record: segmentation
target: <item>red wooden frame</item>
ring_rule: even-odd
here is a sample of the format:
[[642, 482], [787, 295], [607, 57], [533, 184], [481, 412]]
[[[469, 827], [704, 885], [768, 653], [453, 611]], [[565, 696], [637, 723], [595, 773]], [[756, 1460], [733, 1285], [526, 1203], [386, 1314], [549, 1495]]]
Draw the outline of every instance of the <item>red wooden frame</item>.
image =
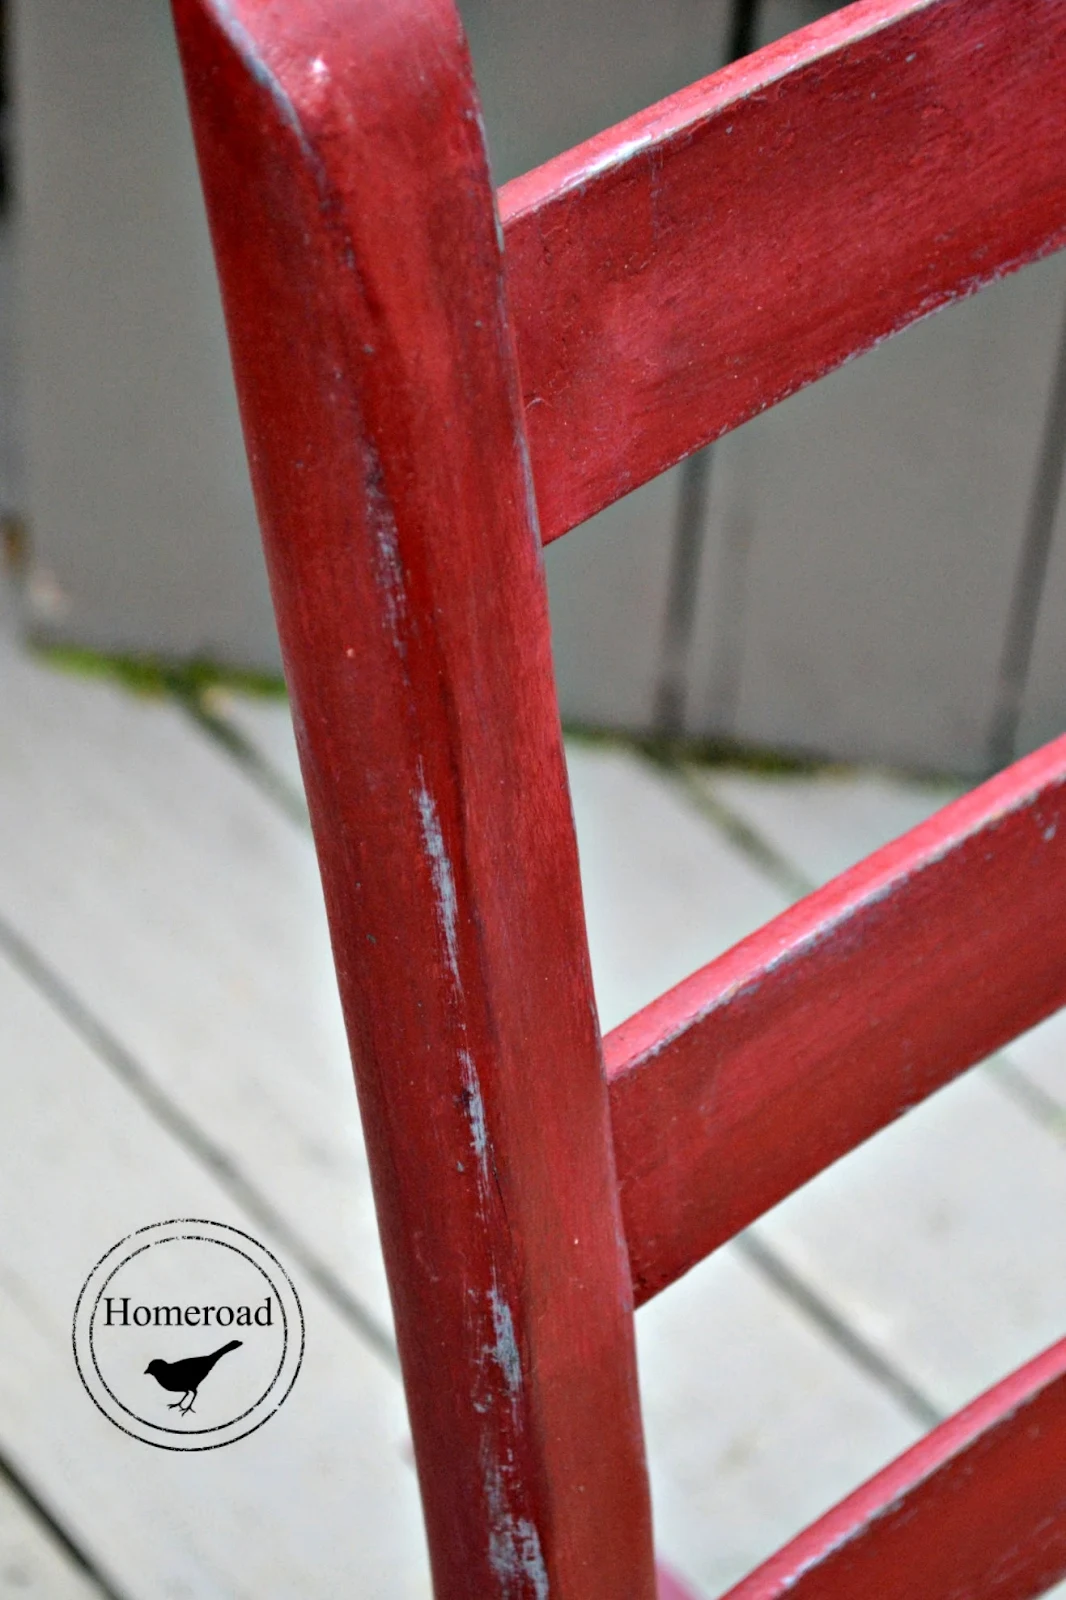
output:
[[1066, 1001], [1066, 961], [1061, 924], [1066, 894], [1066, 736], [1014, 765], [808, 897], [613, 1031], [605, 1043], [617, 1166], [637, 1303], [645, 1301], [831, 1162]]
[[[174, 0], [250, 458], [366, 1133], [439, 1600], [665, 1600], [680, 1587], [654, 1567], [633, 1348], [632, 1307], [893, 1116], [1066, 999], [1064, 743], [1023, 762], [804, 902], [613, 1033], [603, 1051], [596, 1022], [556, 704], [539, 544], [711, 438], [931, 309], [1066, 241], [1066, 0], [866, 0], [678, 95], [503, 191], [498, 222], [468, 58], [452, 0]], [[1061, 1345], [944, 1425], [734, 1591], [736, 1597], [1034, 1595], [1066, 1569], [1066, 1352]]]
[[626, 1263], [559, 725], [552, 697], [549, 625], [497, 229], [478, 113], [459, 23], [449, 0], [256, 0], [214, 5], [176, 5], [250, 455], [364, 1121], [438, 1596], [562, 1594], [652, 1600], [654, 1580]]
[[937, 1428], [729, 1592], [724, 1600], [811, 1600], [876, 1596], [878, 1600], [914, 1600], [926, 1596], [1018, 1600], [1045, 1592], [1066, 1570], [1066, 1339], [1011, 1376]]
[[503, 187], [500, 202], [533, 468], [544, 538], [548, 541], [697, 448], [922, 316], [1066, 242], [1066, 169], [1062, 145], [1062, 81], [1066, 66], [1066, 10], [1052, 0], [866, 0], [763, 49]]

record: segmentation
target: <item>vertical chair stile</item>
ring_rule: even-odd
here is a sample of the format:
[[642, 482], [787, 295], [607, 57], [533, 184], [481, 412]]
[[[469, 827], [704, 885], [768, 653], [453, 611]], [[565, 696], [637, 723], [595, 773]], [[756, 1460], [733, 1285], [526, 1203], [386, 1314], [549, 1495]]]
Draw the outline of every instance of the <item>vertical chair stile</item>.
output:
[[283, 4], [177, 2], [176, 12], [273, 592], [366, 1134], [408, 1401], [437, 1595], [652, 1600], [655, 1586], [627, 1268], [552, 669], [544, 582], [495, 208], [465, 44], [450, 0], [290, 0]]

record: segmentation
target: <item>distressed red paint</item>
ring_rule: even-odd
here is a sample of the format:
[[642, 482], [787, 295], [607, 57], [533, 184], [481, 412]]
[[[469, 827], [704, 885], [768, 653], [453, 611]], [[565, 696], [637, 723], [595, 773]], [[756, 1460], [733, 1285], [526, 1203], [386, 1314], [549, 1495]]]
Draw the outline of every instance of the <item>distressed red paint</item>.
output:
[[1066, 4], [1056, 0], [864, 0], [779, 41], [507, 185], [501, 193], [510, 289], [543, 533], [548, 541], [694, 450], [918, 318], [1066, 242], [1066, 156], [1062, 104], [1066, 64]]
[[1024, 1600], [1042, 1593], [1066, 1571], [1066, 1339], [945, 1422], [729, 1592], [724, 1600], [894, 1600], [972, 1600]]
[[[439, 1600], [684, 1600], [679, 1580], [654, 1569], [633, 1349], [633, 1289], [646, 1298], [807, 1177], [1066, 998], [1066, 743], [1049, 746], [822, 890], [613, 1033], [604, 1065], [593, 1005], [538, 545], [681, 456], [910, 321], [1066, 239], [1066, 0], [867, 0], [735, 66], [507, 188], [502, 197], [508, 282], [468, 61], [452, 0], [174, 0], [256, 491], [366, 1133]], [[733, 1598], [1023, 1600], [1066, 1572], [1066, 1348], [1059, 1346], [933, 1433], [736, 1589]]]
[[437, 1596], [653, 1600], [655, 1581], [633, 1345], [632, 1311], [559, 725], [552, 694], [549, 624], [494, 207], [464, 40], [448, 0], [178, 0], [175, 6], [258, 504], [362, 1110], [411, 1419]]
[[645, 1301], [823, 1168], [961, 1072], [1066, 1003], [1063, 909], [1066, 904], [1066, 738], [1061, 738], [992, 779], [790, 909], [613, 1031], [605, 1040], [617, 1165], [637, 1301]]

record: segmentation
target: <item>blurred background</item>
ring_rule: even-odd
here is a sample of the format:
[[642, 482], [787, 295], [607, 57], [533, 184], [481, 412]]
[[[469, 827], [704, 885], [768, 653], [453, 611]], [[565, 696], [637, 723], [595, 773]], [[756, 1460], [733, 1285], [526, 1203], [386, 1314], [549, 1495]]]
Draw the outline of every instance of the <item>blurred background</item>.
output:
[[[113, 1600], [427, 1600], [420, 1516], [370, 1189], [244, 457], [176, 53], [166, 0], [1, 0], [3, 204], [0, 244], [0, 1323], [0, 1595]], [[605, 1029], [1005, 761], [1066, 728], [1066, 527], [1059, 493], [1066, 428], [1066, 255], [1037, 264], [918, 326], [769, 412], [554, 544], [545, 555], [597, 1003]], [[658, 1536], [664, 1555], [692, 1582], [716, 1594], [933, 1425], [1066, 1330], [1066, 1021], [1054, 1017], [823, 1174], [641, 1311], [636, 1322]], [[205, 1216], [250, 1230], [282, 1258], [303, 1297], [309, 1344], [300, 1383], [271, 1425], [233, 1448], [191, 1458], [143, 1448], [93, 1411], [69, 1357], [73, 1300], [95, 1260], [131, 1229], [172, 1216]], [[464, 0], [499, 183], [830, 8], [783, 0]]]
[[[1064, 262], [1049, 259], [912, 330], [731, 435], [709, 453], [650, 484], [547, 551], [562, 711], [572, 724], [779, 748], [977, 775], [1066, 726], [1066, 645], [1056, 622], [1066, 598], [1066, 513], [1039, 491], [1066, 301]], [[4, 0], [13, 10], [14, 192], [4, 249], [17, 257], [21, 286], [18, 425], [10, 359], [5, 368], [0, 497], [21, 516], [27, 566], [23, 624], [37, 637], [107, 652], [213, 662], [277, 673], [278, 656], [236, 415], [216, 287], [167, 9], [162, 0]], [[483, 98], [494, 173], [500, 183], [711, 70], [729, 54], [768, 41], [831, 8], [795, 0], [616, 0], [606, 27], [603, 0], [466, 0], [462, 6]]]

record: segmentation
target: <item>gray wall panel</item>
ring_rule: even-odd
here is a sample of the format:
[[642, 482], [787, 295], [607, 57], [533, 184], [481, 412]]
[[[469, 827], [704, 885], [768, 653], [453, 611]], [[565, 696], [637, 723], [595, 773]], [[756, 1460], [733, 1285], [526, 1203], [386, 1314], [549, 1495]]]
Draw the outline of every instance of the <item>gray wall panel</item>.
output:
[[1066, 256], [1041, 263], [910, 330], [747, 425], [719, 446], [692, 672], [690, 731], [732, 734], [739, 739], [974, 773], [984, 771], [1006, 615], [1019, 553], [1066, 289]]
[[598, 727], [645, 728], [654, 719], [679, 475], [675, 468], [552, 544], [545, 552], [551, 607], [555, 663], [562, 718]]
[[[31, 587], [38, 631], [108, 650], [195, 655], [272, 669], [278, 658], [238, 428], [218, 301], [166, 0], [15, 0], [27, 457], [27, 499], [37, 571]], [[1066, 284], [1065, 263], [1050, 261], [915, 329], [716, 446], [688, 666], [687, 731], [974, 772], [983, 770], [1003, 633]], [[729, 0], [572, 0], [463, 0], [497, 179], [503, 180], [714, 68], [725, 50]], [[647, 727], [654, 718], [680, 479], [676, 473], [642, 490], [546, 552], [563, 715], [602, 725]], [[1066, 720], [1058, 620], [1066, 585], [1061, 529], [1035, 653], [1024, 736]], [[762, 0], [761, 42], [826, 10], [805, 0]], [[17, 463], [9, 406], [0, 429], [0, 492], [11, 498]]]
[[732, 0], [610, 0], [537, 0], [459, 0], [481, 96], [495, 182], [504, 182], [718, 68], [725, 48]]
[[[29, 513], [36, 571], [29, 590], [37, 633], [106, 650], [210, 657], [272, 670], [277, 649], [241, 444], [216, 287], [166, 0], [15, 0], [21, 207], [18, 232], [23, 298]], [[463, 7], [482, 87], [494, 170], [502, 180], [716, 66], [727, 16], [727, 0], [615, 0], [607, 29], [598, 3], [529, 6], [514, 0], [471, 0]], [[637, 549], [649, 510], [668, 518], [671, 493], [653, 489], [632, 509], [609, 513], [580, 542], [601, 552], [599, 585], [619, 597], [621, 614], [632, 618], [644, 593], [649, 559]], [[563, 679], [572, 710], [582, 709], [572, 662], [587, 662], [597, 706], [600, 684], [579, 619], [573, 640], [565, 605], [557, 625]], [[609, 660], [604, 668], [620, 686], [616, 722], [644, 702]], [[572, 568], [587, 564], [582, 552], [554, 561]], [[660, 545], [671, 531], [665, 522], [650, 530]]]
[[1017, 732], [1016, 753], [1022, 755], [1066, 731], [1066, 484], [1061, 484], [1046, 579], [1036, 620], [1032, 659]]
[[17, 221], [22, 290], [29, 517], [38, 577], [38, 624], [46, 631], [103, 649], [210, 655], [233, 662], [275, 663], [276, 648], [227, 358], [220, 309], [168, 10], [163, 0], [18, 0], [15, 13], [20, 205]]

